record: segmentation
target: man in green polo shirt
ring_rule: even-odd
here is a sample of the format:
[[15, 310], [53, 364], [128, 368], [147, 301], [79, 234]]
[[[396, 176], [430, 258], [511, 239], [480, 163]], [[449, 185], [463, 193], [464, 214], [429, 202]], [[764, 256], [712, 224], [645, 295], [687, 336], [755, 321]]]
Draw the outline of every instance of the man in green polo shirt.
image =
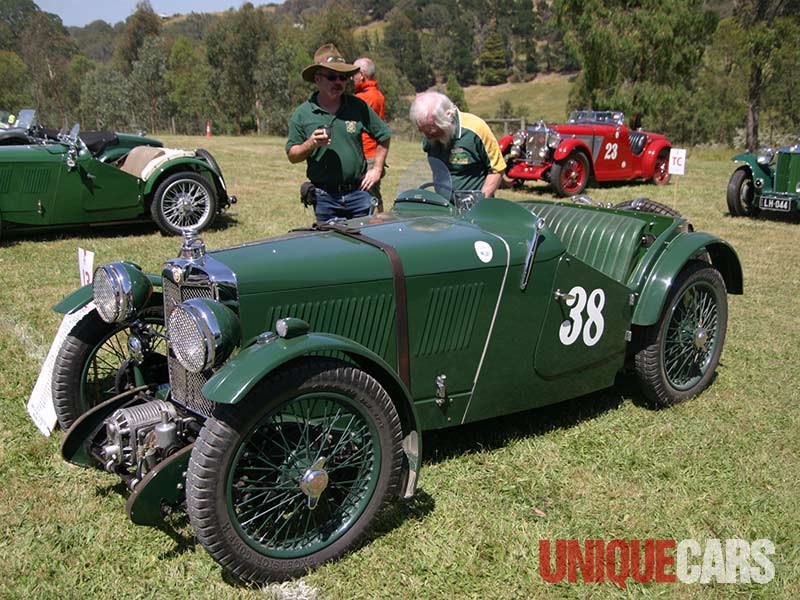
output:
[[425, 92], [417, 95], [410, 109], [410, 118], [424, 136], [422, 149], [431, 157], [442, 161], [449, 169], [454, 191], [482, 191], [485, 197], [493, 196], [501, 181], [502, 173], [506, 167], [498, 142], [485, 121], [470, 113], [460, 112], [452, 101], [446, 96], [437, 92]]
[[[308, 178], [314, 186], [316, 198], [315, 211], [317, 222], [322, 223], [334, 218], [351, 218], [368, 215], [372, 197], [368, 191], [380, 180], [389, 147], [391, 130], [364, 101], [344, 92], [347, 80], [360, 69], [356, 66], [347, 63], [333, 44], [326, 44], [316, 51], [313, 64], [302, 71], [303, 79], [316, 85], [317, 91], [294, 111], [289, 124], [289, 133], [286, 149], [289, 162], [296, 163], [306, 160]], [[368, 169], [362, 146], [362, 132], [366, 132], [378, 143], [372, 168]]]

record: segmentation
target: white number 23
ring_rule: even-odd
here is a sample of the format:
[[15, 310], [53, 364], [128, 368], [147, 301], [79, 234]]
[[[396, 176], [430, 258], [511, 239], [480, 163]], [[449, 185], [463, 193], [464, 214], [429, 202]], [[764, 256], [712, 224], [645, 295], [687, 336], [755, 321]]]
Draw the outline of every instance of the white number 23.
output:
[[[604, 320], [602, 312], [605, 302], [605, 295], [602, 289], [595, 289], [587, 296], [586, 290], [579, 286], [575, 286], [569, 292], [565, 304], [570, 310], [568, 318], [561, 323], [559, 337], [562, 344], [569, 345], [575, 343], [581, 335], [585, 346], [594, 346], [602, 336], [604, 328]], [[584, 309], [586, 310], [587, 317], [584, 321]]]

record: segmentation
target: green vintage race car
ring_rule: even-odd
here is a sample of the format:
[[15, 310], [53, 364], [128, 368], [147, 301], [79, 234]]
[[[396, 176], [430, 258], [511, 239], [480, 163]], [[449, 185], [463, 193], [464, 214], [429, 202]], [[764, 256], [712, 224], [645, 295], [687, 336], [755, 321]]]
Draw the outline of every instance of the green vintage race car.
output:
[[196, 236], [187, 233], [178, 257], [167, 261], [160, 274], [145, 274], [131, 261], [101, 265], [92, 284], [76, 291], [55, 308], [62, 313], [86, 310], [62, 346], [53, 371], [53, 399], [65, 436], [61, 450], [66, 461], [104, 469], [124, 479], [130, 492], [125, 508], [135, 524], [156, 524], [172, 507], [184, 507], [200, 542], [224, 568], [245, 581], [263, 581], [296, 576], [353, 548], [386, 503], [415, 494], [420, 469], [421, 433], [539, 407], [611, 386], [622, 369], [636, 371], [644, 397], [657, 406], [667, 406], [698, 395], [712, 382], [726, 335], [728, 293], [742, 294], [742, 271], [735, 251], [717, 236], [692, 231], [686, 219], [649, 212], [654, 203], [625, 203], [621, 209], [569, 203], [516, 202], [452, 193], [439, 168], [431, 179], [398, 194], [392, 212], [290, 232], [283, 236], [212, 251]]
[[110, 223], [152, 218], [164, 233], [179, 235], [184, 228], [202, 229], [208, 227], [220, 213], [237, 200], [229, 195], [219, 166], [207, 150], [165, 149], [160, 141], [142, 136], [110, 132], [81, 132], [77, 124], [69, 133], [47, 130], [37, 125], [35, 110], [20, 111], [14, 127], [0, 131], [0, 232], [33, 228]]
[[772, 148], [766, 147], [756, 154], [745, 153], [734, 156], [732, 160], [743, 164], [735, 170], [730, 179], [727, 190], [727, 205], [731, 216], [755, 216], [761, 211], [782, 214], [792, 213], [797, 214], [800, 209], [800, 141], [794, 145], [780, 148], [777, 152]]

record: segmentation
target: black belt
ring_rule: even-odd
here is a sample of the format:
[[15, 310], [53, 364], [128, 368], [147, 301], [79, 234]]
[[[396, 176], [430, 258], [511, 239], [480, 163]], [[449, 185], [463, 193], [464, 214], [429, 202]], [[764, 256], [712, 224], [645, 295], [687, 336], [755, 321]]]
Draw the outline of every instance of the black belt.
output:
[[362, 183], [358, 182], [358, 183], [337, 184], [329, 185], [317, 185], [315, 186], [329, 193], [348, 193], [360, 189]]

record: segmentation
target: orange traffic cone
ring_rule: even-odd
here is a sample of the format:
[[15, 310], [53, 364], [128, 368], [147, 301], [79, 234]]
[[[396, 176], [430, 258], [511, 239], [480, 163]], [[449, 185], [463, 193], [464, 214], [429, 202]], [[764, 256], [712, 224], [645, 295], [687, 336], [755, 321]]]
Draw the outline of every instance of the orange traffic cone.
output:
[[211, 137], [211, 121], [209, 120], [207, 121], [206, 132], [206, 137]]

